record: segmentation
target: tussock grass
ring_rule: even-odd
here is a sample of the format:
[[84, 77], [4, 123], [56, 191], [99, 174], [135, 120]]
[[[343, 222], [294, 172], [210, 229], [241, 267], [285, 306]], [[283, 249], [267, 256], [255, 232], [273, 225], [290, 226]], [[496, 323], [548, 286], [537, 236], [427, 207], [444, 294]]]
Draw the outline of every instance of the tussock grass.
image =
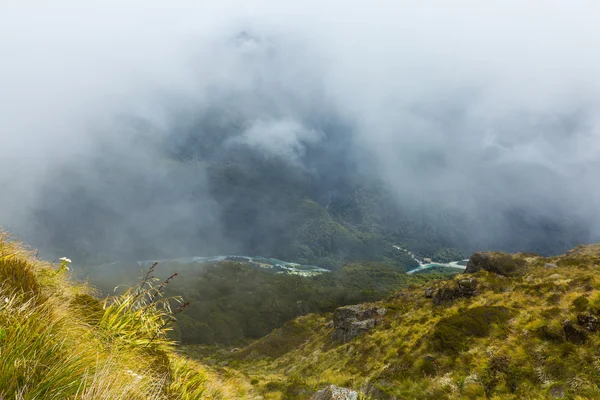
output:
[[[224, 362], [248, 375], [255, 388], [267, 399], [308, 399], [312, 393], [330, 384], [353, 388], [374, 399], [537, 399], [553, 398], [588, 399], [600, 398], [600, 321], [596, 327], [582, 323], [594, 317], [600, 320], [600, 245], [579, 247], [563, 256], [545, 258], [530, 254], [503, 255], [502, 259], [519, 270], [509, 277], [483, 271], [469, 276], [478, 281], [477, 294], [470, 298], [458, 298], [441, 307], [425, 296], [425, 286], [415, 286], [375, 304], [388, 310], [379, 327], [345, 344], [331, 341], [331, 315], [309, 315], [295, 319], [291, 329], [279, 329], [242, 350], [229, 353], [225, 351], [203, 356], [217, 362]], [[449, 283], [440, 281], [426, 284], [435, 290]], [[455, 280], [465, 279], [465, 275], [458, 275]], [[553, 263], [559, 267], [544, 267]]]
[[174, 352], [174, 344], [167, 336], [175, 311], [170, 308], [180, 299], [167, 299], [160, 296], [165, 283], [155, 283], [149, 276], [140, 286], [131, 288], [121, 295], [109, 298], [102, 302], [96, 299], [88, 286], [71, 282], [65, 269], [36, 259], [21, 244], [10, 241], [4, 233], [0, 237], [0, 398], [28, 400], [39, 399], [111, 399], [145, 400], [152, 399], [218, 399], [250, 397], [250, 390], [233, 375], [223, 379], [215, 372]]

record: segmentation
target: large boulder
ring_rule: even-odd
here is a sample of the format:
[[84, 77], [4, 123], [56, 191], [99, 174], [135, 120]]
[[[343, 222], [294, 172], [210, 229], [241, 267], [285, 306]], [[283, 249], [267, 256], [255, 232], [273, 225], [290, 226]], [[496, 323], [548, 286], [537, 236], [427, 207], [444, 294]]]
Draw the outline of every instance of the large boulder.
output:
[[512, 255], [503, 253], [481, 252], [475, 252], [470, 258], [465, 269], [465, 273], [475, 273], [481, 270], [484, 270], [504, 276], [512, 276], [517, 275], [523, 272], [523, 268], [525, 264], [525, 260], [517, 259]]
[[358, 392], [350, 389], [344, 388], [339, 387], [334, 385], [331, 385], [317, 392], [309, 400], [358, 400]]
[[433, 301], [435, 305], [440, 305], [444, 303], [452, 301], [459, 298], [464, 298], [473, 297], [477, 292], [477, 286], [478, 284], [476, 280], [472, 278], [458, 280], [457, 284], [452, 284], [444, 286], [437, 290], [433, 296]]
[[340, 340], [346, 342], [372, 329], [381, 321], [381, 317], [386, 314], [386, 308], [369, 306], [359, 304], [342, 307], [336, 309], [333, 316], [333, 323], [334, 331], [332, 336], [334, 340]]

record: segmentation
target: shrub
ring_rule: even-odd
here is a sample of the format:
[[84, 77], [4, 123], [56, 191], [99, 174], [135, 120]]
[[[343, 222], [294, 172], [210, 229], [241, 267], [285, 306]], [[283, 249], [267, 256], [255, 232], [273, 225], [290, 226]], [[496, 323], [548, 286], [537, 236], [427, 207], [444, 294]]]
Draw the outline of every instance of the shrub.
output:
[[465, 385], [462, 391], [462, 393], [466, 399], [479, 399], [485, 396], [485, 392], [484, 388], [481, 384], [474, 382], [470, 382], [466, 384]]
[[424, 376], [432, 376], [436, 375], [437, 368], [436, 364], [434, 360], [430, 358], [422, 358], [415, 363], [415, 367], [419, 375]]
[[549, 294], [546, 300], [546, 303], [549, 304], [557, 304], [559, 303], [561, 298], [561, 294], [557, 292], [552, 292], [554, 293]]
[[544, 318], [547, 319], [550, 319], [559, 316], [561, 313], [561, 309], [557, 307], [553, 307], [545, 309], [539, 314]]
[[510, 312], [506, 307], [493, 306], [491, 307], [485, 306], [468, 309], [461, 314], [457, 314], [440, 320], [435, 326], [431, 340], [433, 348], [438, 351], [445, 352], [458, 353], [468, 348], [468, 341], [470, 337], [486, 337], [490, 332], [491, 324], [506, 322], [510, 316]]
[[253, 352], [258, 352], [260, 355], [273, 358], [279, 357], [296, 347], [308, 338], [313, 333], [310, 329], [294, 320], [285, 323], [281, 328], [277, 329], [267, 336], [251, 345], [240, 354], [241, 358], [247, 356]]
[[546, 370], [554, 379], [561, 380], [567, 378], [569, 374], [569, 369], [567, 364], [561, 354], [554, 354], [547, 358], [546, 363]]
[[580, 296], [573, 300], [572, 305], [576, 310], [580, 312], [583, 311], [587, 310], [587, 309], [589, 305], [589, 300], [584, 296]]
[[505, 276], [511, 276], [520, 274], [523, 272], [523, 268], [526, 264], [525, 260], [503, 253], [479, 252], [472, 255], [466, 269], [466, 272], [471, 273], [476, 272], [483, 269], [483, 270]]
[[559, 321], [553, 320], [543, 319], [535, 320], [527, 326], [536, 334], [536, 336], [543, 340], [555, 342], [559, 342], [559, 343], [564, 341], [563, 330], [562, 326]]

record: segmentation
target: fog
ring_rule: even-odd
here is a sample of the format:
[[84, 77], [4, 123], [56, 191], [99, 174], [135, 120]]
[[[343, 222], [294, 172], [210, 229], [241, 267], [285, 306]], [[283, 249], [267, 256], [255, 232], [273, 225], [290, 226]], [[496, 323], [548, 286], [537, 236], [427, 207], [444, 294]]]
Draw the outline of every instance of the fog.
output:
[[[426, 211], [453, 210], [463, 214], [471, 236], [483, 238], [478, 244], [497, 248], [515, 233], [506, 213], [554, 222], [578, 234], [566, 242], [598, 240], [600, 188], [597, 183], [600, 170], [600, 56], [594, 28], [600, 16], [600, 4], [584, 1], [571, 3], [551, 1], [481, 3], [474, 1], [412, 3], [384, 1], [366, 2], [319, 1], [287, 2], [100, 1], [82, 2], [60, 0], [48, 4], [38, 1], [3, 2], [0, 6], [0, 188], [0, 225], [38, 246], [69, 252], [75, 247], [95, 249], [96, 240], [105, 253], [154, 255], [156, 247], [169, 246], [167, 253], [213, 254], [263, 248], [247, 241], [254, 233], [249, 227], [237, 227], [239, 235], [223, 223], [224, 197], [215, 198], [206, 174], [210, 165], [227, 163], [256, 153], [280, 166], [279, 180], [298, 174], [319, 182], [314, 197], [324, 205], [340, 175], [382, 180], [401, 209]], [[277, 214], [271, 220], [285, 224]]]

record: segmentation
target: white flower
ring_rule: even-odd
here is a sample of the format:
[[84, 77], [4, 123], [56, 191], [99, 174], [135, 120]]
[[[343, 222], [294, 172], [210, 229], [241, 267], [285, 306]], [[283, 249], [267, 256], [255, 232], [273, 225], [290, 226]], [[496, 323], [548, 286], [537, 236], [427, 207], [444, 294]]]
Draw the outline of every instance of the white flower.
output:
[[72, 263], [71, 259], [70, 259], [66, 257], [62, 257], [58, 260], [65, 262], [66, 263]]

